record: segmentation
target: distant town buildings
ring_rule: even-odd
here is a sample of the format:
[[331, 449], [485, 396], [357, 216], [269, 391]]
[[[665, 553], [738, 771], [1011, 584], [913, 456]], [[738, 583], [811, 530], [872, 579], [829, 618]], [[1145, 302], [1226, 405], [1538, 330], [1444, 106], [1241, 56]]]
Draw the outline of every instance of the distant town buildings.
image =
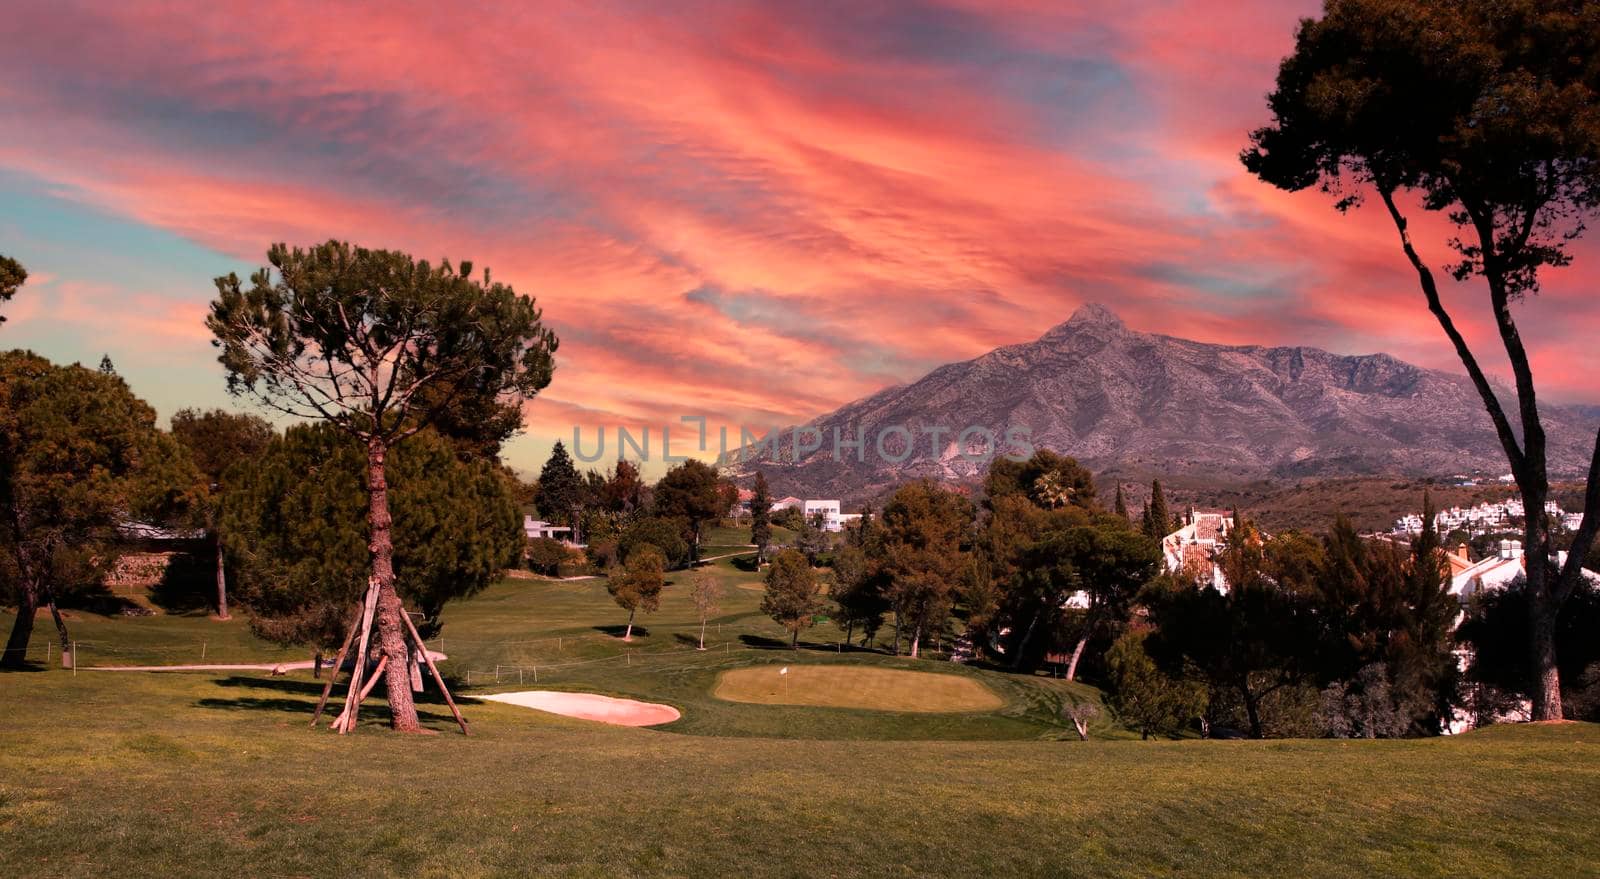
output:
[[[1521, 521], [1524, 515], [1524, 506], [1521, 500], [1514, 498], [1494, 503], [1485, 502], [1469, 508], [1454, 507], [1437, 512], [1435, 519], [1436, 530], [1443, 536], [1459, 529], [1472, 537], [1506, 530]], [[1412, 513], [1397, 519], [1392, 530], [1395, 535], [1416, 535], [1421, 533], [1423, 526], [1422, 515]], [[1545, 503], [1546, 514], [1559, 518], [1562, 527], [1568, 530], [1575, 530], [1581, 520], [1581, 513], [1565, 513], [1554, 501]]]

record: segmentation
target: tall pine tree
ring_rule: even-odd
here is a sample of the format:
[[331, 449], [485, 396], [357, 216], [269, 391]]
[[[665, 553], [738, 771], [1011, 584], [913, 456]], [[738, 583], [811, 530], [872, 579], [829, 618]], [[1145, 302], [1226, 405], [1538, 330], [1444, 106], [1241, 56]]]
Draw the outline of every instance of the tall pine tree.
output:
[[1115, 514], [1124, 520], [1128, 520], [1128, 511], [1123, 485], [1119, 482], [1116, 487], [1116, 491], [1114, 507]]
[[562, 442], [558, 439], [540, 473], [535, 501], [541, 516], [550, 521], [573, 527], [577, 525], [578, 511], [582, 504], [583, 482]]

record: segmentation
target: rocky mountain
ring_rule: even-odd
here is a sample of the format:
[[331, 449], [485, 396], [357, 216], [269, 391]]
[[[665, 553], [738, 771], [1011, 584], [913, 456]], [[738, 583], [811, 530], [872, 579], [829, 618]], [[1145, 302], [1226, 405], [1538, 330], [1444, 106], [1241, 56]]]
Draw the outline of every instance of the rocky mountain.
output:
[[[991, 430], [1005, 447], [1005, 435], [1076, 457], [1098, 473], [1206, 481], [1211, 484], [1313, 476], [1499, 474], [1508, 470], [1487, 415], [1466, 376], [1417, 367], [1384, 354], [1346, 356], [1306, 347], [1225, 346], [1130, 330], [1111, 310], [1088, 304], [1035, 341], [1001, 348], [969, 361], [947, 364], [909, 385], [888, 388], [799, 427], [799, 461], [794, 461], [795, 428], [785, 428], [779, 442], [743, 448], [722, 463], [737, 476], [764, 470], [778, 496], [868, 498], [911, 478], [976, 481], [987, 465], [980, 459]], [[1543, 407], [1554, 473], [1583, 472], [1599, 415], [1590, 407]], [[859, 438], [865, 448], [846, 445]]]

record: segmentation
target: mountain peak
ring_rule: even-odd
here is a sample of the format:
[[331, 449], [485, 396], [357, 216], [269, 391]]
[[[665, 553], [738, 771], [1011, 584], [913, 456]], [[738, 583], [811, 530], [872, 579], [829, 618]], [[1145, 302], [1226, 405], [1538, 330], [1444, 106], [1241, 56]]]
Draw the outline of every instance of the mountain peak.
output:
[[1113, 311], [1101, 304], [1091, 302], [1079, 306], [1066, 322], [1058, 325], [1048, 332], [1046, 336], [1053, 336], [1090, 329], [1098, 328], [1113, 331], [1120, 331], [1125, 329], [1124, 323]]

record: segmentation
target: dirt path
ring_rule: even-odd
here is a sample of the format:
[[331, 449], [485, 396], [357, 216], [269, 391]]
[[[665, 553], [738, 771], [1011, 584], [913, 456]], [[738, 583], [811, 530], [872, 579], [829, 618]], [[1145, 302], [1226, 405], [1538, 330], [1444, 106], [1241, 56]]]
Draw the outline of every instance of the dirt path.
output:
[[727, 558], [750, 554], [755, 551], [753, 545], [751, 550], [724, 554], [716, 556], [706, 557], [698, 560], [695, 564], [700, 564]]
[[[282, 671], [308, 670], [313, 668], [314, 660], [302, 660], [279, 663], [237, 664], [195, 664], [132, 666], [84, 666], [82, 671], [119, 671], [142, 672], [181, 671]], [[448, 658], [446, 654], [430, 650], [427, 655], [436, 663]], [[331, 667], [333, 660], [324, 660], [324, 667]]]

